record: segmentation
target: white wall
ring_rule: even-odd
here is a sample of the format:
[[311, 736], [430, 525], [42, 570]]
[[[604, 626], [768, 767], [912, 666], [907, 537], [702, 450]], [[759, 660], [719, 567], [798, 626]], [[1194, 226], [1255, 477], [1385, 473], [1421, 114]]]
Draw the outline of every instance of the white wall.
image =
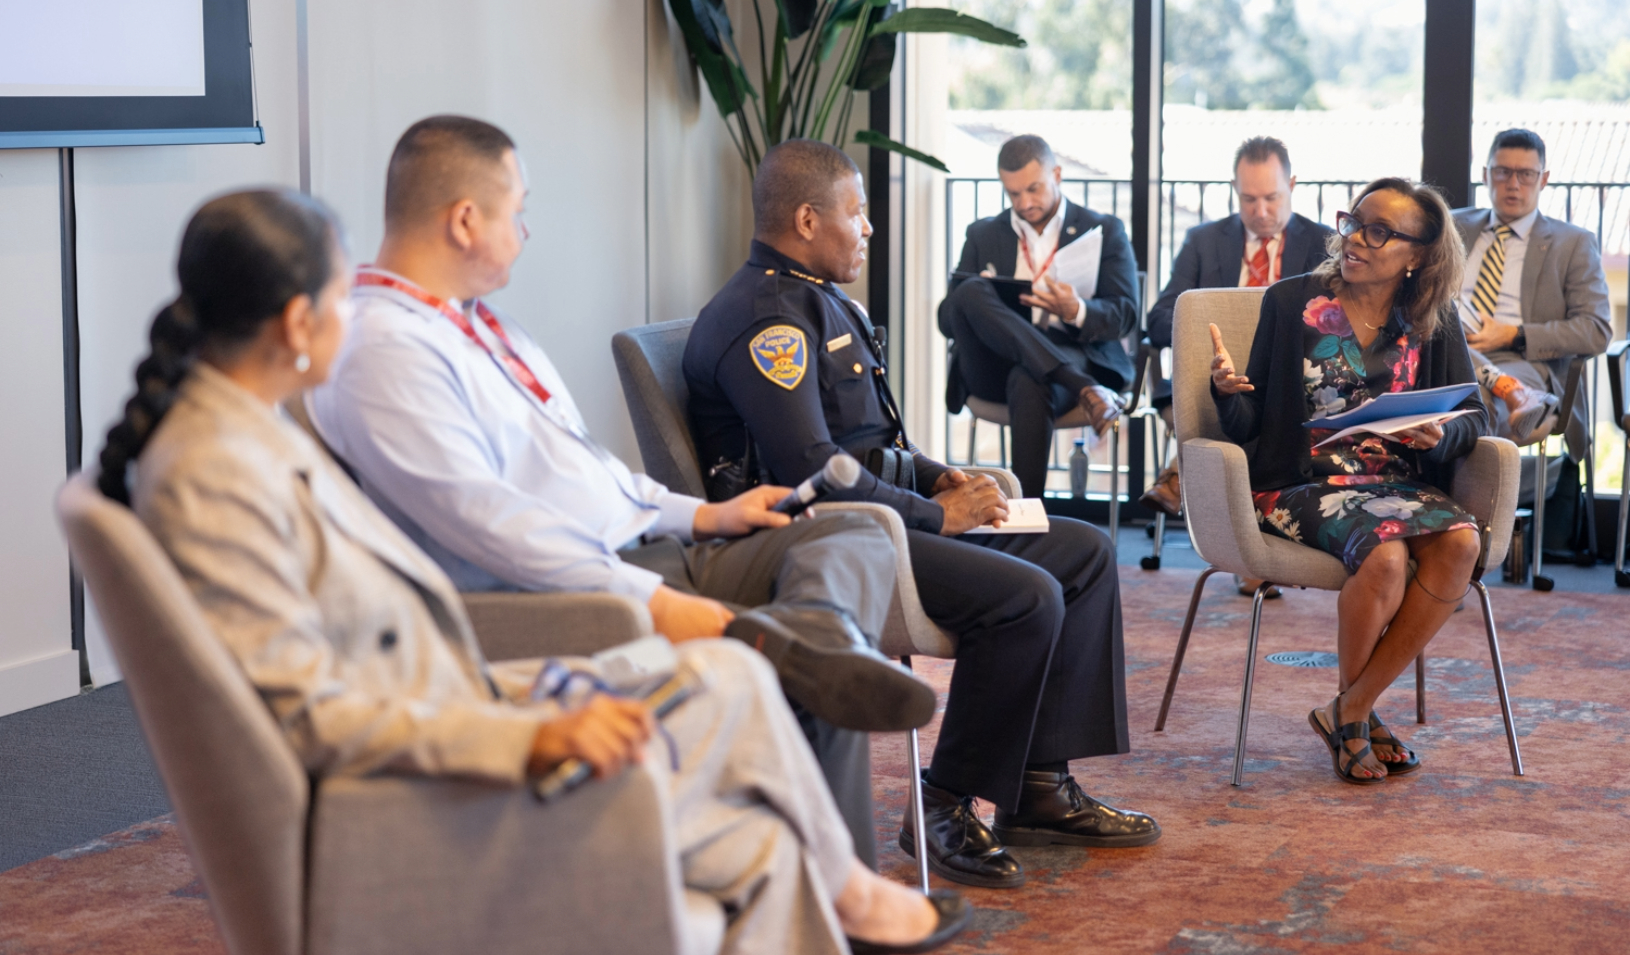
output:
[[[360, 261], [374, 255], [380, 237], [385, 163], [396, 138], [410, 122], [435, 112], [460, 111], [495, 121], [517, 138], [531, 174], [530, 243], [497, 303], [525, 325], [556, 361], [599, 440], [637, 466], [638, 456], [610, 354], [611, 333], [633, 325], [693, 314], [744, 259], [751, 227], [747, 183], [717, 113], [703, 97], [661, 0], [606, 0], [585, 4], [535, 3], [528, 0], [325, 0], [309, 4], [312, 190], [340, 212]], [[83, 402], [85, 461], [92, 462], [127, 396], [151, 317], [174, 293], [173, 256], [184, 221], [204, 198], [235, 187], [298, 183], [295, 0], [254, 0], [252, 8], [259, 111], [267, 145], [85, 149], [77, 150]], [[28, 411], [0, 422], [0, 634], [0, 715], [76, 692], [78, 666], [69, 648], [66, 553], [51, 517], [51, 498], [64, 473], [55, 152], [0, 152], [0, 344], [7, 354], [31, 356], [0, 381], [6, 407]], [[92, 611], [86, 620], [96, 682], [118, 678]]]
[[572, 4], [508, 0], [452, 3], [438, 0], [326, 0], [311, 7], [312, 191], [332, 204], [351, 228], [355, 252], [364, 262], [376, 252], [381, 231], [384, 169], [395, 140], [411, 122], [438, 112], [459, 112], [495, 122], [516, 139], [532, 181], [527, 220], [533, 236], [512, 274], [511, 286], [491, 299], [527, 328], [559, 367], [596, 438], [622, 457], [638, 461], [610, 351], [612, 332], [645, 322], [644, 211], [644, 46], [642, 0]]
[[0, 380], [0, 482], [0, 715], [72, 695], [79, 685], [78, 657], [70, 648], [68, 557], [52, 516], [53, 495], [64, 476], [66, 463], [61, 315], [57, 153], [53, 150], [0, 151], [0, 308], [0, 352], [9, 359]]

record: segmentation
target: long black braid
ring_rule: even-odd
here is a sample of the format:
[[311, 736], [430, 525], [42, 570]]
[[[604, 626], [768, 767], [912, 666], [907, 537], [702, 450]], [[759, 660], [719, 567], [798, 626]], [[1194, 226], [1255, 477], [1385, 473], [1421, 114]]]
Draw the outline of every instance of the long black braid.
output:
[[135, 392], [125, 405], [123, 418], [110, 429], [100, 456], [99, 489], [110, 498], [129, 504], [127, 472], [175, 400], [176, 393], [205, 345], [225, 351], [256, 338], [264, 322], [281, 314], [289, 302], [302, 293], [315, 299], [331, 277], [334, 252], [341, 238], [333, 215], [315, 200], [291, 190], [258, 190], [231, 194], [211, 200], [194, 214], [183, 235], [176, 265], [181, 294], [155, 316], [149, 335], [150, 351], [135, 371]]

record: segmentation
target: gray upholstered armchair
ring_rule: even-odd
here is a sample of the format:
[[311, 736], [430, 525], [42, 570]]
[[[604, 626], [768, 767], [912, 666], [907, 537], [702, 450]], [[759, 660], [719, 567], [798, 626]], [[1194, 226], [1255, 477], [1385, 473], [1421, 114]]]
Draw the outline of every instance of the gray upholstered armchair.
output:
[[[1210, 367], [1213, 351], [1208, 325], [1216, 324], [1231, 355], [1250, 355], [1260, 312], [1263, 289], [1195, 289], [1180, 296], [1175, 311], [1173, 394], [1187, 528], [1196, 551], [1209, 565], [1195, 582], [1155, 729], [1162, 730], [1169, 710], [1205, 581], [1219, 571], [1264, 581], [1256, 590], [1249, 634], [1232, 781], [1240, 786], [1264, 595], [1271, 585], [1339, 591], [1349, 577], [1340, 560], [1328, 554], [1260, 531], [1252, 502], [1245, 451], [1224, 436], [1210, 389]], [[1514, 774], [1523, 774], [1488, 591], [1479, 578], [1486, 567], [1499, 565], [1508, 548], [1514, 521], [1520, 464], [1516, 446], [1504, 439], [1484, 437], [1458, 469], [1451, 496], [1477, 518], [1486, 548], [1472, 580], [1480, 599]], [[1425, 723], [1424, 654], [1416, 665], [1417, 721]]]
[[[613, 352], [647, 475], [672, 489], [698, 497], [706, 497], [702, 473], [689, 427], [688, 392], [682, 369], [682, 357], [694, 319], [683, 319], [624, 330], [613, 336]], [[855, 510], [876, 519], [888, 533], [896, 551], [896, 588], [880, 643], [880, 652], [899, 657], [909, 668], [911, 655], [954, 658], [957, 639], [935, 624], [923, 610], [912, 571], [904, 524], [897, 512], [885, 506], [865, 503], [829, 503], [820, 505], [822, 510]], [[1008, 497], [1020, 497], [1017, 478], [1006, 469], [966, 468], [967, 472], [991, 474]], [[923, 832], [920, 774], [911, 773], [913, 822]], [[918, 840], [918, 861], [920, 885], [928, 891], [926, 840]], [[913, 766], [921, 766], [916, 729], [909, 733], [909, 757]]]
[[[216, 639], [168, 558], [129, 509], [106, 499], [83, 473], [63, 487], [56, 507], [73, 556], [102, 613], [137, 714], [231, 955], [511, 953], [712, 953], [723, 938], [724, 916], [714, 899], [687, 891], [680, 881], [666, 788], [659, 777], [640, 768], [545, 807], [526, 791], [452, 780], [389, 776], [311, 780], [301, 767], [263, 703], [226, 648]], [[493, 657], [588, 651], [629, 637], [606, 620], [638, 623], [640, 607], [579, 601], [566, 611], [553, 609], [546, 633], [528, 594], [475, 598], [471, 610]]]

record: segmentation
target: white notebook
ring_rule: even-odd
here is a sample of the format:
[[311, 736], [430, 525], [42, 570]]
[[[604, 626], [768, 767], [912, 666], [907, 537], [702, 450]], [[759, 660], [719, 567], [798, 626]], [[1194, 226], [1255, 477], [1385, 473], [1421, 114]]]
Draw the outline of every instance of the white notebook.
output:
[[1015, 534], [1046, 533], [1050, 526], [1048, 516], [1041, 500], [1032, 498], [1008, 499], [1009, 517], [1000, 527], [985, 525], [974, 528], [965, 533], [969, 534]]

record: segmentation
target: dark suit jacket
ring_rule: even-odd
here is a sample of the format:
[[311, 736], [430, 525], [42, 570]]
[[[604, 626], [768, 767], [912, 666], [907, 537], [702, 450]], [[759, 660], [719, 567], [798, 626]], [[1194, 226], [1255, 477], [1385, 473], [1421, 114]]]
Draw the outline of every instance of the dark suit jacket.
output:
[[[1239, 273], [1246, 246], [1246, 230], [1238, 213], [1189, 229], [1174, 263], [1171, 278], [1147, 316], [1146, 334], [1155, 349], [1171, 346], [1173, 314], [1177, 298], [1184, 292], [1197, 288], [1233, 288], [1239, 285]], [[1326, 243], [1334, 230], [1294, 212], [1286, 227], [1285, 242], [1281, 259], [1281, 279], [1310, 272], [1327, 258]], [[1157, 403], [1169, 401], [1172, 387], [1156, 367], [1150, 396]]]
[[[1184, 292], [1197, 288], [1236, 288], [1246, 245], [1246, 231], [1239, 214], [1191, 228], [1174, 263], [1171, 278], [1148, 315], [1146, 329], [1152, 345], [1158, 349], [1171, 345], [1172, 318], [1176, 300]], [[1327, 258], [1326, 243], [1334, 230], [1294, 213], [1287, 225], [1281, 264], [1281, 279], [1311, 271]]]
[[[1092, 211], [1071, 201], [1066, 207], [1060, 246], [1067, 245], [1094, 228], [1103, 227], [1103, 240], [1097, 287], [1087, 301], [1082, 326], [1047, 330], [1043, 333], [1059, 342], [1083, 348], [1089, 361], [1086, 372], [1108, 388], [1122, 391], [1134, 380], [1133, 364], [1119, 341], [1137, 329], [1137, 266], [1124, 226], [1117, 217]], [[1012, 225], [1010, 209], [997, 215], [974, 222], [968, 227], [958, 271], [979, 272], [992, 267], [998, 276], [1014, 276], [1019, 254], [1018, 236]], [[948, 410], [954, 413], [961, 409], [968, 393], [958, 371], [953, 341], [946, 396]], [[951, 321], [942, 301], [938, 320], [941, 333], [952, 338]]]

